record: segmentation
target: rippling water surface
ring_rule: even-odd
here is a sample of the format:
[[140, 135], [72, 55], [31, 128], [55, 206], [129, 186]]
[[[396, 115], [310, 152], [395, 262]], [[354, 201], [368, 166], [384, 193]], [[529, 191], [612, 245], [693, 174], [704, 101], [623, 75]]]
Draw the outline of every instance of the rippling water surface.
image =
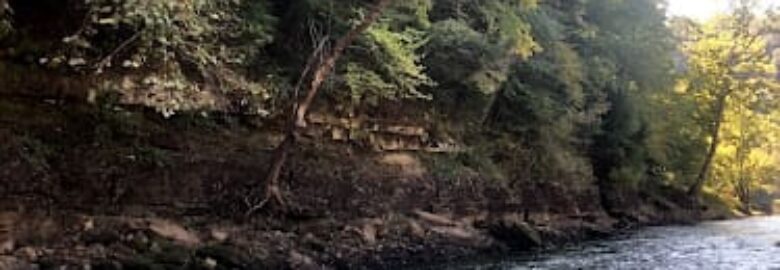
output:
[[527, 269], [678, 269], [780, 269], [780, 249], [777, 245], [780, 240], [780, 217], [760, 217], [749, 219], [706, 223], [696, 226], [677, 226], [649, 228], [612, 240], [588, 243], [558, 252], [511, 259], [505, 261], [489, 263], [477, 263], [456, 267], [447, 267], [451, 269], [497, 269], [504, 270]]

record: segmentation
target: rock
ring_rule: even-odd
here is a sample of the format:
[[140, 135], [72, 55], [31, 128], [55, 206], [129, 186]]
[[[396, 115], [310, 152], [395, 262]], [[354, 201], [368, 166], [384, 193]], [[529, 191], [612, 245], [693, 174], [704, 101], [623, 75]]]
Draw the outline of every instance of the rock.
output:
[[450, 237], [456, 238], [462, 240], [470, 240], [478, 238], [478, 233], [472, 229], [472, 230], [467, 229], [462, 227], [452, 227], [436, 226], [431, 228], [431, 231]]
[[311, 233], [307, 233], [303, 238], [303, 242], [305, 245], [313, 250], [320, 252], [325, 252], [330, 245], [330, 244]]
[[488, 225], [488, 230], [493, 237], [515, 249], [529, 249], [535, 247], [541, 246], [543, 242], [540, 233], [532, 226], [524, 221], [520, 215], [516, 214], [508, 214], [490, 222]]
[[424, 238], [426, 234], [425, 230], [420, 223], [414, 220], [410, 219], [408, 222], [409, 230], [410, 234], [416, 237], [420, 238]]
[[0, 256], [0, 269], [7, 270], [5, 269], [12, 270], [26, 270], [37, 269], [37, 267], [36, 266], [29, 263], [10, 256]]
[[430, 228], [431, 231], [444, 237], [453, 243], [463, 246], [467, 246], [477, 248], [483, 248], [491, 246], [493, 243], [490, 238], [474, 228], [469, 226], [447, 227], [449, 226], [435, 226]]
[[456, 226], [459, 224], [458, 223], [451, 219], [442, 215], [435, 214], [419, 210], [414, 211], [414, 212], [420, 219], [432, 224], [442, 226]]
[[458, 220], [458, 223], [463, 224], [469, 225], [470, 226], [474, 226], [477, 224], [482, 223], [488, 218], [489, 214], [486, 212], [481, 212], [476, 214], [465, 216], [463, 217]]
[[160, 236], [174, 241], [187, 246], [194, 246], [199, 245], [201, 241], [197, 236], [180, 225], [174, 223], [169, 221], [158, 219], [150, 220], [149, 229], [156, 234]]
[[370, 224], [365, 224], [363, 225], [361, 230], [360, 231], [361, 237], [367, 244], [372, 245], [376, 244], [377, 240], [377, 230], [376, 225], [368, 223]]
[[395, 168], [397, 173], [408, 178], [419, 178], [424, 176], [427, 172], [427, 170], [420, 160], [414, 156], [410, 154], [402, 153], [390, 153], [386, 154], [379, 158], [379, 163], [390, 167]]
[[216, 245], [214, 246], [209, 246], [202, 248], [196, 252], [197, 256], [214, 260], [222, 267], [226, 267], [229, 269], [246, 269], [252, 258], [245, 252], [240, 249], [227, 246]]
[[289, 253], [288, 262], [290, 269], [307, 270], [315, 270], [324, 269], [324, 268], [316, 264], [312, 258], [293, 250]]
[[149, 247], [150, 241], [149, 237], [145, 234], [141, 232], [137, 232], [139, 233], [129, 235], [127, 236], [125, 241], [127, 242], [128, 246], [136, 250], [137, 251], [142, 251], [140, 252], [146, 251]]
[[30, 261], [36, 261], [41, 254], [42, 256], [42, 252], [31, 247], [23, 247], [25, 248], [21, 248], [14, 253], [18, 257], [24, 258]]
[[90, 231], [94, 229], [95, 227], [95, 223], [94, 219], [90, 218], [89, 218], [85, 220], [83, 224], [83, 228], [81, 228], [85, 231]]
[[14, 240], [10, 237], [7, 238], [9, 239], [6, 239], [1, 242], [0, 243], [0, 254], [8, 254], [13, 251], [15, 245]]
[[216, 268], [218, 264], [217, 261], [211, 258], [206, 258], [203, 263], [205, 268], [210, 269], [214, 269]]
[[211, 238], [218, 242], [226, 242], [229, 237], [229, 233], [226, 232], [226, 231], [219, 229], [212, 229], [211, 232]]
[[15, 212], [0, 212], [0, 254], [8, 254], [12, 252], [15, 246], [15, 233], [16, 229], [15, 226], [17, 222], [18, 216]]

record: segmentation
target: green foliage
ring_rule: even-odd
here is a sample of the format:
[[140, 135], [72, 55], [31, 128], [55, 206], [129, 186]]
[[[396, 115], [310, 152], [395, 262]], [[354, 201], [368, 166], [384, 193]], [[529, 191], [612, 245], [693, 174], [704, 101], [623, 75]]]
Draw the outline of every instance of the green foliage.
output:
[[[523, 60], [540, 51], [541, 47], [531, 34], [531, 28], [525, 17], [534, 11], [536, 6], [535, 1], [506, 1], [502, 0], [472, 1], [436, 0], [430, 16], [433, 23], [430, 33], [430, 42], [426, 45], [424, 63], [432, 77], [441, 87], [434, 89], [433, 94], [437, 107], [444, 113], [456, 114], [473, 122], [480, 121], [490, 102], [491, 98], [508, 78], [509, 68], [515, 61]], [[465, 109], [452, 111], [456, 107]]]
[[[120, 2], [109, 0], [85, 0], [89, 9], [87, 24], [75, 35], [66, 38], [65, 42], [75, 47], [103, 52], [114, 48], [116, 40], [105, 40], [100, 38], [112, 34], [120, 38], [124, 35], [128, 40], [137, 35], [137, 41], [132, 44], [122, 66], [129, 67], [154, 66], [164, 62], [189, 61], [201, 68], [218, 63], [246, 64], [260, 47], [272, 41], [272, 33], [275, 19], [268, 13], [265, 1], [219, 1], [209, 0], [187, 1], [153, 1], [125, 0]], [[236, 44], [229, 47], [224, 44]]]
[[[473, 172], [522, 187], [522, 181], [557, 181], [572, 186], [589, 185], [595, 178], [604, 193], [639, 192], [642, 187], [660, 184], [685, 185], [696, 175], [710, 139], [716, 99], [727, 89], [726, 121], [768, 126], [777, 118], [775, 83], [764, 79], [745, 79], [735, 75], [777, 72], [759, 43], [733, 50], [750, 36], [732, 31], [741, 18], [757, 19], [745, 11], [702, 26], [691, 21], [667, 19], [660, 0], [397, 0], [348, 48], [323, 87], [329, 102], [315, 102], [325, 113], [349, 108], [349, 117], [378, 117], [387, 111], [386, 120], [447, 127], [437, 136], [463, 145], [464, 152], [442, 158], [432, 165], [437, 174], [456, 178]], [[84, 0], [87, 15], [81, 29], [66, 36], [63, 49], [26, 43], [21, 57], [53, 70], [82, 73], [99, 71], [98, 93], [115, 92], [110, 103], [138, 104], [154, 108], [166, 116], [186, 110], [190, 116], [235, 105], [244, 113], [275, 117], [285, 116], [298, 77], [316, 46], [323, 42], [326, 52], [366, 14], [373, 1], [357, 0], [235, 0], [152, 1], [146, 0]], [[774, 173], [766, 164], [767, 156], [757, 150], [769, 144], [773, 128], [740, 129], [726, 123], [724, 140], [729, 148], [720, 149], [715, 176], [719, 179], [735, 179], [732, 164], [755, 165], [750, 178], [765, 178]], [[166, 153], [136, 149], [153, 165]], [[0, 39], [11, 32], [9, 20], [0, 19]], [[733, 53], [743, 56], [761, 55], [756, 58], [729, 65]], [[722, 180], [718, 188], [733, 189], [738, 181]], [[350, 130], [351, 134], [368, 134], [372, 131]], [[408, 110], [419, 117], [397, 115]], [[44, 56], [30, 53], [48, 50]], [[685, 45], [675, 49], [675, 42]]]
[[581, 73], [582, 69], [578, 55], [565, 44], [559, 43], [527, 62], [519, 64], [512, 73], [515, 74], [501, 91], [490, 120], [496, 128], [519, 133], [532, 140], [553, 140], [559, 143], [567, 143], [573, 134], [576, 122], [575, 118], [584, 104], [584, 98], [581, 85], [583, 78]]
[[135, 75], [127, 80], [115, 83], [109, 81], [102, 85], [103, 90], [123, 92], [144, 92], [150, 97], [134, 101], [156, 108], [167, 116], [178, 111], [214, 107], [213, 101], [203, 100], [197, 93], [206, 90], [221, 92], [240, 92], [267, 97], [270, 90], [245, 78], [242, 70], [255, 62], [262, 47], [272, 42], [276, 19], [271, 15], [267, 1], [231, 1], [199, 0], [195, 1], [85, 0], [86, 17], [81, 29], [63, 39], [67, 50], [53, 53], [39, 61], [51, 68], [65, 65], [70, 69], [127, 74], [133, 73], [137, 70], [155, 70], [140, 76]]
[[617, 190], [637, 190], [646, 181], [660, 181], [656, 169], [667, 167], [658, 160], [654, 160], [651, 152], [654, 147], [650, 140], [654, 127], [660, 119], [655, 118], [660, 111], [653, 102], [652, 97], [660, 92], [673, 87], [674, 78], [672, 74], [672, 33], [666, 26], [666, 17], [655, 0], [623, 1], [588, 1], [585, 6], [588, 22], [595, 31], [596, 35], [588, 37], [588, 43], [581, 49], [589, 54], [592, 68], [589, 75], [589, 87], [596, 91], [600, 91], [609, 105], [608, 112], [602, 116], [600, 128], [594, 133], [594, 141], [590, 151], [595, 174], [602, 182], [602, 187]]
[[773, 112], [778, 104], [773, 101], [780, 88], [775, 79], [777, 73], [775, 64], [768, 51], [764, 33], [773, 31], [772, 23], [760, 18], [746, 2], [740, 2], [731, 15], [714, 19], [704, 24], [690, 24], [681, 29], [693, 29], [696, 34], [683, 42], [681, 48], [687, 55], [686, 75], [679, 88], [681, 94], [691, 96], [697, 107], [689, 124], [698, 127], [700, 140], [704, 140], [710, 148], [700, 159], [713, 161], [700, 166], [705, 173], [696, 179], [696, 184], [705, 184], [719, 192], [729, 194], [739, 198], [745, 211], [749, 210], [753, 194], [774, 177], [776, 157], [773, 148], [779, 129]]
[[425, 74], [424, 69], [420, 64], [419, 48], [423, 45], [425, 40], [423, 32], [412, 28], [408, 28], [401, 32], [393, 31], [388, 23], [379, 23], [366, 31], [365, 38], [359, 43], [365, 50], [366, 54], [356, 53], [354, 59], [347, 64], [344, 75], [346, 83], [350, 90], [352, 101], [357, 104], [363, 101], [373, 105], [378, 105], [380, 99], [392, 99], [421, 98], [425, 99], [430, 98], [421, 92], [421, 88], [433, 86], [433, 81]]
[[647, 154], [647, 123], [642, 120], [640, 114], [635, 106], [638, 102], [634, 100], [630, 91], [610, 92], [611, 109], [604, 117], [604, 121], [594, 143], [592, 156], [597, 174], [604, 180], [608, 180], [615, 184], [630, 187], [636, 189], [646, 177], [650, 165]]

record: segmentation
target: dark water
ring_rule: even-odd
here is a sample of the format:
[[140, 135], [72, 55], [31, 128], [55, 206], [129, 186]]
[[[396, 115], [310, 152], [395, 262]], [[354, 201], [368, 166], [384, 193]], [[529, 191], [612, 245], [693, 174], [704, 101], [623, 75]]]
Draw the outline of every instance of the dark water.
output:
[[669, 269], [677, 270], [692, 269], [780, 269], [780, 247], [776, 246], [780, 239], [780, 217], [758, 217], [749, 219], [706, 223], [690, 227], [677, 226], [649, 228], [611, 240], [588, 243], [558, 252], [547, 254], [529, 255], [497, 262], [485, 262], [449, 267], [445, 269], [497, 269], [504, 270], [527, 269]]

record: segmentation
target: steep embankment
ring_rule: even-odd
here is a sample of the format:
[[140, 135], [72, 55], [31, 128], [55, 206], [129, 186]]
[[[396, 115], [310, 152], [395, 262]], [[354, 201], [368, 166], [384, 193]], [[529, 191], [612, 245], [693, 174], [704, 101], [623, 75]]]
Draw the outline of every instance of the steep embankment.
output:
[[251, 201], [245, 194], [263, 178], [271, 148], [278, 139], [269, 127], [227, 116], [206, 118], [183, 116], [166, 120], [151, 112], [96, 108], [88, 105], [62, 105], [23, 99], [3, 98], [0, 102], [0, 193], [4, 214], [0, 216], [0, 241], [12, 236], [15, 244], [3, 246], [0, 266], [37, 264], [41, 266], [90, 265], [104, 269], [166, 269], [173, 266], [213, 269], [246, 269], [391, 268], [398, 265], [429, 263], [472, 254], [549, 246], [586, 237], [604, 236], [621, 227], [691, 220], [690, 215], [678, 206], [674, 189], [657, 188], [653, 191], [624, 198], [631, 206], [608, 215], [598, 202], [598, 191], [594, 183], [577, 186], [556, 182], [519, 183], [488, 177], [469, 167], [455, 154], [408, 152], [376, 152], [331, 142], [303, 141], [291, 159], [290, 169], [283, 177], [287, 205], [262, 210], [248, 218], [243, 215]]

